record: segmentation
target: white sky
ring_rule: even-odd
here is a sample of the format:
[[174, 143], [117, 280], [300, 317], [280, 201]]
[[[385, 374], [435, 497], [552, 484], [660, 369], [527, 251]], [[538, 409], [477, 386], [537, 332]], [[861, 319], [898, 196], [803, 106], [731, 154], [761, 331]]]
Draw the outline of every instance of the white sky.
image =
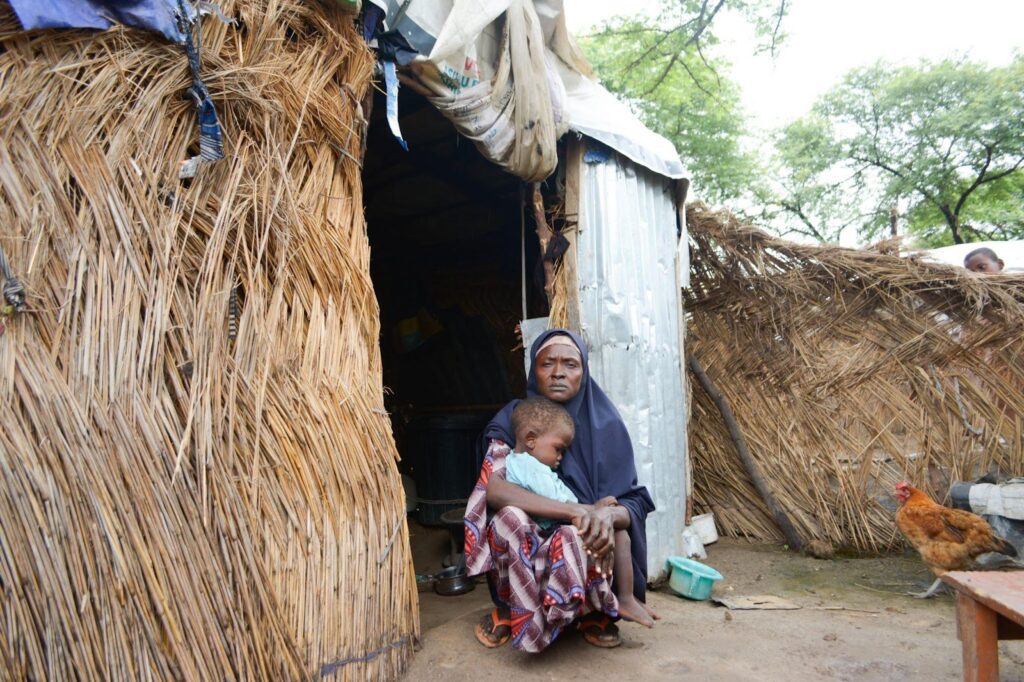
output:
[[[742, 87], [744, 106], [755, 128], [776, 128], [806, 113], [816, 98], [838, 83], [848, 70], [882, 59], [897, 63], [915, 63], [924, 57], [933, 60], [964, 55], [996, 65], [1010, 61], [1015, 49], [1024, 50], [1024, 0], [790, 0], [790, 10], [782, 25], [787, 37], [777, 58], [753, 55], [755, 44], [752, 30], [735, 16], [723, 16], [717, 30], [724, 42], [714, 52], [734, 64], [729, 75]], [[632, 15], [657, 6], [656, 0], [635, 0], [631, 4], [618, 0], [564, 0], [570, 30], [580, 36], [596, 23], [622, 12], [625, 6]]]

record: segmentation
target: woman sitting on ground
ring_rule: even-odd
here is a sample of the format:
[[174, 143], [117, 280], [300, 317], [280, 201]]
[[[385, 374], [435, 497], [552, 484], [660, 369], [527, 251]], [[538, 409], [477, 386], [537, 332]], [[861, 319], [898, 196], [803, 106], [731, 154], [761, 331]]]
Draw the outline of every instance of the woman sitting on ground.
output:
[[[585, 345], [574, 333], [558, 329], [546, 332], [532, 344], [528, 394], [541, 395], [562, 405], [574, 419], [575, 437], [560, 463], [558, 475], [580, 501], [576, 504], [558, 502], [535, 494], [505, 481], [505, 460], [515, 442], [510, 415], [519, 401], [513, 401], [497, 414], [485, 433], [487, 443], [479, 479], [469, 499], [465, 519], [466, 564], [468, 575], [487, 573], [495, 608], [476, 628], [477, 638], [487, 647], [498, 647], [511, 639], [515, 648], [530, 652], [541, 652], [569, 625], [576, 621], [587, 641], [599, 647], [617, 647], [622, 641], [611, 618], [618, 617], [613, 589], [598, 569], [614, 551], [615, 530], [627, 530], [631, 543], [635, 597], [644, 603], [647, 574], [645, 520], [654, 507], [647, 489], [638, 485], [632, 446], [625, 425], [614, 406], [590, 376]], [[530, 516], [559, 520], [563, 522], [544, 532]], [[615, 498], [615, 506], [599, 506], [594, 504], [606, 497]]]

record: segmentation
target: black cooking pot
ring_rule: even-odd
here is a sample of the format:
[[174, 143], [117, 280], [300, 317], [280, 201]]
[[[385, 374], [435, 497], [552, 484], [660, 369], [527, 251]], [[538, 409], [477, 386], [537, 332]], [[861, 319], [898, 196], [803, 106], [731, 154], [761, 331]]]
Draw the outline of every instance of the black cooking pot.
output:
[[445, 596], [458, 596], [469, 592], [475, 589], [475, 581], [470, 577], [466, 575], [464, 567], [460, 565], [447, 568], [434, 576], [434, 589], [436, 593]]

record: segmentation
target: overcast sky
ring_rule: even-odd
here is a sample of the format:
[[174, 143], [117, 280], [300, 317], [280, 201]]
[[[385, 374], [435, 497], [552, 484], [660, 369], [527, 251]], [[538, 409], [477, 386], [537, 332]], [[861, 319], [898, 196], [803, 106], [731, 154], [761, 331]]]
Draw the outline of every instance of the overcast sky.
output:
[[[836, 84], [849, 69], [882, 59], [898, 63], [915, 63], [923, 58], [934, 60], [962, 55], [994, 64], [1004, 64], [1012, 58], [1015, 49], [1024, 50], [1024, 0], [790, 0], [790, 11], [782, 26], [788, 37], [774, 61], [770, 56], [755, 57], [753, 31], [736, 17], [724, 16], [717, 29], [723, 40], [716, 53], [734, 64], [730, 76], [742, 87], [744, 106], [756, 128], [775, 128], [805, 114], [816, 98]], [[581, 36], [593, 25], [622, 11], [626, 6], [633, 15], [658, 5], [650, 0], [565, 0], [568, 24], [573, 32]]]

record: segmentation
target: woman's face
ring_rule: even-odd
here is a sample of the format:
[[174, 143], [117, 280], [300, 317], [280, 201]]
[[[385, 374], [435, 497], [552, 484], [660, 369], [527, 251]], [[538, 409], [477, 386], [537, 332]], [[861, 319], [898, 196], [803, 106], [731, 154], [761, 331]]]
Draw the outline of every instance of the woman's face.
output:
[[572, 399], [579, 392], [583, 375], [582, 355], [577, 348], [568, 344], [558, 343], [545, 348], [538, 353], [534, 366], [534, 372], [539, 392], [545, 397], [555, 402], [564, 403]]

